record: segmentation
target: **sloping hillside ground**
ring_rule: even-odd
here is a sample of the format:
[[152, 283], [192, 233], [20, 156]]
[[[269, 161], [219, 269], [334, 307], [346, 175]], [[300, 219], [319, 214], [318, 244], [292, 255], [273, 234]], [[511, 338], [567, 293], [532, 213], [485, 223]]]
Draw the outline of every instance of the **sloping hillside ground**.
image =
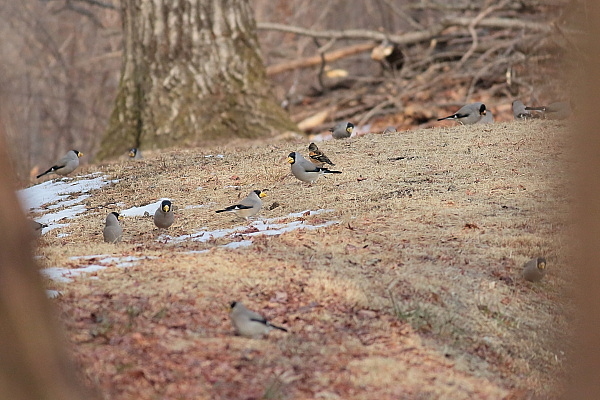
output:
[[[569, 139], [567, 127], [547, 120], [464, 127], [453, 126], [324, 142], [318, 145], [344, 174], [324, 177], [311, 187], [290, 176], [286, 157], [291, 150], [306, 153], [307, 142], [239, 142], [221, 146], [146, 154], [144, 161], [124, 161], [82, 168], [80, 175], [98, 172], [115, 182], [94, 191], [84, 202], [86, 211], [68, 225], [44, 234], [38, 250], [42, 266], [78, 269], [100, 264], [108, 268], [74, 278], [71, 283], [48, 282], [48, 287], [63, 292], [56, 302], [84, 380], [101, 389], [105, 399], [287, 398], [444, 399], [552, 398], [560, 396], [570, 329], [568, 293], [571, 285], [565, 236], [568, 220], [569, 189], [567, 176]], [[176, 222], [165, 234], [159, 233], [148, 216], [127, 217], [123, 244], [103, 244], [101, 231], [106, 213], [152, 203], [166, 196], [177, 206]], [[226, 306], [233, 300], [241, 301], [291, 332], [273, 331], [264, 341], [234, 337]], [[268, 189], [265, 207], [252, 227], [230, 213], [214, 214], [254, 189]], [[525, 283], [519, 276], [523, 263], [540, 254], [548, 260], [548, 276], [538, 284]], [[255, 232], [265, 229], [264, 221], [273, 235]], [[291, 213], [323, 210], [313, 215]]]

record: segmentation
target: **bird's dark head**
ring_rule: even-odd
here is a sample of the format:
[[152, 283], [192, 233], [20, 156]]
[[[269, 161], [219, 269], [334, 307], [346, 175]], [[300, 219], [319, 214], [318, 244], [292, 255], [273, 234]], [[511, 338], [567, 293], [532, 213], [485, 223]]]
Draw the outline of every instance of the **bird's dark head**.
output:
[[351, 134], [352, 134], [354, 127], [355, 127], [353, 123], [348, 122], [346, 126], [346, 131]]
[[310, 144], [308, 148], [309, 151], [313, 152], [318, 151], [318, 148], [316, 144], [314, 143], [310, 143]]
[[287, 161], [290, 164], [294, 164], [295, 162], [296, 154], [295, 152], [291, 152], [288, 156]]
[[111, 212], [111, 214], [115, 216], [116, 219], [117, 217], [117, 220], [122, 220], [123, 218], [124, 217], [117, 212]]
[[267, 196], [265, 192], [264, 194], [264, 191], [258, 190], [254, 190], [254, 192], [259, 198], [263, 198]]
[[136, 148], [131, 148], [129, 151], [129, 157], [133, 158], [137, 155], [138, 149]]
[[229, 307], [231, 311], [237, 304], [237, 303], [238, 302], [234, 301], [230, 303], [230, 307]]
[[79, 152], [80, 151], [73, 149], [75, 150], [71, 150], [78, 156], [76, 157], [82, 157], [83, 155], [83, 153]]
[[172, 205], [171, 201], [167, 200], [163, 200], [161, 204], [161, 209], [165, 212], [169, 212], [171, 209]]
[[541, 270], [544, 270], [546, 266], [546, 262], [545, 258], [541, 257], [540, 256], [537, 260], [537, 268]]
[[481, 107], [480, 105], [479, 111], [480, 115], [485, 115], [486, 113], [486, 108], [485, 104], [481, 104]]

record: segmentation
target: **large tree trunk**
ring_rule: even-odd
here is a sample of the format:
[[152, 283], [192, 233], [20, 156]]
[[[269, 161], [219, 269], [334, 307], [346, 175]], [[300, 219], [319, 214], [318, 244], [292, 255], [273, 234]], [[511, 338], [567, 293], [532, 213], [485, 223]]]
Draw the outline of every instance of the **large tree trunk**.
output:
[[123, 153], [127, 147], [158, 148], [176, 145], [199, 145], [203, 140], [236, 137], [253, 138], [296, 128], [272, 97], [266, 78], [265, 68], [259, 53], [254, 16], [247, 0], [122, 0], [124, 51], [122, 76], [114, 110], [98, 156], [101, 159]]

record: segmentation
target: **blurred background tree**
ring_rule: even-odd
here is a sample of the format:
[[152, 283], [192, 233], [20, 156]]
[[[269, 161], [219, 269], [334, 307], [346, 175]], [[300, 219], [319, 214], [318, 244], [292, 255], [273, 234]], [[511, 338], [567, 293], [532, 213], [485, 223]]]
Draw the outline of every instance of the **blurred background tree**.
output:
[[193, 2], [175, 2], [168, 0], [123, 0], [122, 7], [124, 40], [122, 74], [116, 100], [116, 104], [98, 154], [99, 159], [122, 154], [127, 147], [158, 148], [192, 145], [201, 145], [204, 140], [222, 140], [234, 137], [251, 138], [269, 135], [296, 128], [287, 115], [276, 102], [266, 81], [265, 67], [260, 56], [253, 12], [246, 0], [204, 0]]

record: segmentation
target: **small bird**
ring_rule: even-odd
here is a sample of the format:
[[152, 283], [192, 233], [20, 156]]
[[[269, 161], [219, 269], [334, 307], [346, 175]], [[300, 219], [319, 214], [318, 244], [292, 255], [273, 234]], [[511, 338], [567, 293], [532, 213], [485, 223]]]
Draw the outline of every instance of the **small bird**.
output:
[[230, 318], [236, 333], [241, 336], [252, 338], [259, 338], [267, 334], [272, 329], [277, 329], [287, 333], [287, 329], [272, 324], [259, 314], [248, 309], [241, 303], [234, 300], [230, 305]]
[[167, 200], [163, 200], [160, 207], [156, 211], [154, 215], [154, 224], [159, 228], [165, 229], [170, 227], [174, 221], [174, 215], [171, 201]]
[[486, 113], [486, 105], [480, 102], [468, 104], [459, 109], [456, 113], [446, 117], [438, 119], [438, 121], [445, 120], [455, 120], [464, 125], [469, 125], [477, 123]]
[[539, 257], [531, 260], [524, 264], [523, 271], [522, 275], [525, 280], [532, 282], [539, 282], [543, 278], [546, 273], [546, 262], [545, 258]]
[[310, 143], [308, 148], [309, 152], [309, 158], [312, 163], [319, 167], [324, 167], [325, 164], [330, 164], [328, 165], [335, 166], [326, 155], [319, 149], [315, 143]]
[[570, 116], [572, 112], [570, 102], [556, 102], [552, 103], [547, 106], [533, 107], [525, 107], [526, 110], [541, 111], [543, 114], [544, 118], [554, 120], [562, 120], [566, 119]]
[[389, 126], [385, 128], [382, 133], [384, 134], [395, 133], [397, 132], [396, 128], [393, 126]]
[[108, 243], [117, 243], [121, 241], [123, 231], [121, 226], [119, 222], [123, 217], [119, 213], [115, 212], [110, 212], [106, 218], [106, 224], [103, 230], [104, 241]]
[[34, 237], [38, 238], [41, 237], [43, 229], [48, 227], [48, 225], [44, 224], [42, 224], [34, 220], [30, 219], [28, 219], [31, 229], [33, 233]]
[[266, 193], [260, 190], [254, 190], [246, 197], [237, 204], [224, 208], [226, 209], [217, 210], [216, 213], [227, 212], [235, 212], [237, 216], [244, 218], [248, 221], [248, 218], [257, 214], [261, 210], [262, 206], [262, 202], [261, 198], [266, 197]]
[[343, 172], [339, 171], [334, 171], [324, 168], [318, 167], [314, 164], [304, 158], [303, 156], [296, 152], [293, 152], [288, 155], [287, 162], [291, 164], [291, 171], [294, 176], [301, 181], [313, 184], [322, 174], [339, 174]]
[[515, 120], [523, 120], [530, 119], [532, 118], [532, 114], [528, 111], [523, 103], [519, 100], [515, 100], [512, 104], [512, 108], [513, 114]]
[[355, 126], [351, 123], [346, 121], [339, 123], [332, 128], [329, 129], [330, 133], [331, 132], [334, 139], [338, 139], [349, 138], [351, 135], [353, 131]]
[[141, 152], [137, 147], [136, 149], [135, 147], [130, 149], [128, 154], [131, 160], [132, 159], [138, 160], [143, 159], [143, 157]]
[[488, 110], [486, 110], [486, 112], [478, 122], [475, 123], [478, 124], [493, 124], [494, 122], [494, 118], [492, 112]]
[[83, 154], [76, 150], [71, 150], [64, 156], [60, 159], [50, 168], [46, 171], [36, 176], [38, 179], [43, 176], [50, 173], [54, 173], [61, 176], [65, 176], [69, 174], [75, 170], [79, 165], [79, 158], [83, 156]]

